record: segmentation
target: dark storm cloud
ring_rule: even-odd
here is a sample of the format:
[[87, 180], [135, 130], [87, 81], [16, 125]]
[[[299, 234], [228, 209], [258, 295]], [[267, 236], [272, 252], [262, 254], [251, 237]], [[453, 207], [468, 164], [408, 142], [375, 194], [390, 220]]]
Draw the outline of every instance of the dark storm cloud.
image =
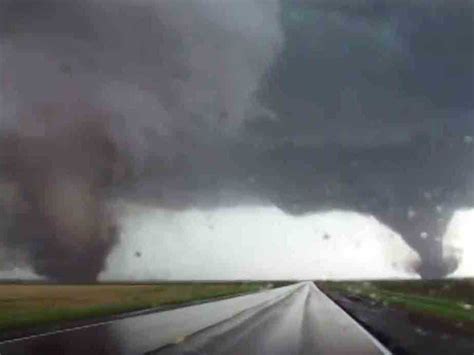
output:
[[295, 4], [287, 3], [283, 15], [286, 45], [261, 91], [261, 96], [276, 113], [277, 119], [263, 117], [247, 124], [255, 145], [263, 152], [260, 160], [268, 169], [262, 184], [282, 208], [293, 213], [301, 213], [328, 208], [343, 208], [372, 214], [401, 234], [409, 244], [416, 248], [425, 262], [420, 271], [424, 275], [440, 275], [455, 267], [453, 260], [441, 261], [441, 238], [454, 210], [472, 205], [473, 161], [472, 149], [473, 121], [474, 51], [473, 1], [314, 1]]
[[273, 202], [287, 213], [300, 214], [333, 209], [345, 209], [373, 215], [403, 236], [407, 243], [418, 251], [423, 260], [419, 272], [424, 276], [441, 276], [456, 268], [456, 259], [442, 259], [441, 239], [454, 210], [473, 204], [473, 144], [474, 128], [472, 119], [473, 91], [473, 1], [467, 1], [346, 1], [296, 2], [283, 2], [281, 19], [285, 34], [285, 44], [281, 53], [261, 82], [259, 96], [269, 110], [244, 123], [246, 129], [238, 145], [231, 141], [226, 149], [220, 149], [232, 159], [216, 159], [214, 165], [198, 164], [189, 167], [188, 180], [178, 187], [184, 196], [194, 195], [193, 204], [207, 205], [238, 203], [242, 199], [235, 195], [222, 197], [219, 191], [232, 187], [244, 195], [250, 194]]
[[[451, 129], [465, 130], [465, 126], [473, 127], [466, 112], [472, 109], [474, 80], [472, 66], [474, 58], [473, 3], [469, 1], [445, 2], [362, 1], [321, 3], [315, 1], [296, 6], [287, 4], [283, 17], [286, 29], [287, 45], [267, 83], [267, 99], [283, 116], [280, 122], [280, 130], [303, 139], [305, 135], [325, 141], [361, 145], [392, 141], [405, 141], [417, 133], [442, 134], [442, 128], [448, 121]], [[341, 129], [349, 120], [352, 125], [349, 129]]]
[[[59, 279], [94, 279], [115, 240], [115, 222], [107, 217], [107, 202], [116, 197], [135, 200], [171, 208], [204, 207], [270, 200], [288, 213], [297, 214], [333, 209], [345, 209], [371, 214], [397, 231], [419, 252], [424, 261], [420, 272], [424, 275], [440, 275], [455, 267], [452, 261], [441, 260], [441, 237], [454, 209], [472, 204], [472, 167], [473, 21], [473, 1], [318, 1], [308, 2], [238, 1], [232, 2], [120, 1], [11, 0], [0, 3], [0, 67], [2, 72], [1, 111], [6, 156], [2, 186], [14, 196], [4, 204], [11, 226], [2, 243], [26, 253], [37, 272]], [[91, 255], [97, 255], [88, 276], [78, 276], [77, 268]], [[97, 124], [96, 146], [82, 151], [80, 147]], [[77, 221], [86, 221], [82, 234], [76, 235]], [[63, 203], [58, 196], [70, 196], [70, 203]], [[37, 230], [19, 228], [27, 222]]]

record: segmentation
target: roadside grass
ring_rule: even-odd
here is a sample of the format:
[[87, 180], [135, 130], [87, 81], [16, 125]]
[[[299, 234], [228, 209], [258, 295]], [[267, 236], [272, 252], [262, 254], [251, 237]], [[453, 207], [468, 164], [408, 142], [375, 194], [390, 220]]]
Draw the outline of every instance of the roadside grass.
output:
[[446, 279], [444, 280], [426, 280], [388, 281], [376, 281], [372, 283], [379, 288], [389, 291], [400, 292], [413, 295], [427, 296], [466, 303], [474, 304], [474, 279]]
[[[400, 307], [412, 313], [416, 313], [447, 320], [454, 322], [463, 322], [462, 327], [474, 330], [474, 304], [473, 300], [474, 290], [474, 283], [470, 280], [441, 280], [439, 281], [385, 281], [363, 282], [326, 282], [321, 284], [322, 288], [330, 292], [334, 291], [358, 297], [364, 297], [387, 306], [391, 306]], [[452, 290], [463, 290], [463, 292], [457, 292]]]
[[409, 295], [391, 291], [380, 290], [376, 298], [377, 298], [390, 304], [397, 304], [411, 310], [421, 311], [436, 316], [462, 321], [470, 321], [474, 322], [474, 312], [471, 307], [473, 305], [455, 302], [451, 300], [441, 299], [437, 299], [429, 297]]
[[0, 333], [56, 324], [63, 322], [95, 318], [161, 306], [177, 304], [249, 292], [255, 292], [269, 285], [262, 283], [205, 283], [201, 284], [193, 283], [178, 283], [174, 284], [142, 285], [113, 285], [109, 284], [81, 285], [0, 284]]

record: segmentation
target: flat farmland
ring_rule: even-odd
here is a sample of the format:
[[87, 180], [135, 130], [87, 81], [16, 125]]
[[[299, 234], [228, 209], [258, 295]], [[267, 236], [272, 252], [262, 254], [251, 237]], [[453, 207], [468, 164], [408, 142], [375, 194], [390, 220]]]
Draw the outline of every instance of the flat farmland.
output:
[[162, 306], [174, 305], [256, 291], [269, 286], [263, 283], [215, 283], [137, 284], [105, 284], [83, 285], [31, 284], [0, 284], [0, 336], [3, 332], [57, 324], [69, 321], [91, 319]]

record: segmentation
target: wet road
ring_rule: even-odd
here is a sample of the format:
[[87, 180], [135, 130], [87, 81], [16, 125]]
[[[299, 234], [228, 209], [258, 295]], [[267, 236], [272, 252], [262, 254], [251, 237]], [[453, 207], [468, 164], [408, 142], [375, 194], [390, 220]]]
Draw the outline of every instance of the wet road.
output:
[[0, 343], [0, 355], [17, 354], [174, 354], [384, 354], [389, 353], [384, 347], [310, 282], [306, 282], [259, 293], [162, 312], [143, 315], [56, 332], [13, 340]]
[[377, 335], [387, 347], [397, 354], [419, 354], [442, 355], [450, 354], [463, 355], [474, 355], [474, 338], [471, 331], [457, 327], [463, 322], [445, 320], [425, 314], [410, 311], [406, 309], [384, 303], [362, 295], [349, 295], [343, 292], [332, 291], [329, 296]]

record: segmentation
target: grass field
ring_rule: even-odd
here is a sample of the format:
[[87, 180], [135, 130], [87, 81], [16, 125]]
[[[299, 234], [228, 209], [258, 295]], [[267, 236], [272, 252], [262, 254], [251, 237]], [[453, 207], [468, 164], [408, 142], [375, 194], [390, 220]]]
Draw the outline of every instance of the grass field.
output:
[[169, 284], [147, 285], [113, 285], [109, 284], [99, 285], [67, 285], [17, 284], [0, 284], [0, 334], [8, 331], [55, 324], [66, 321], [79, 320], [116, 314], [159, 306], [170, 305], [242, 293], [257, 291], [267, 285], [263, 283], [229, 283], [209, 284]]
[[474, 329], [474, 280], [470, 279], [462, 280], [396, 281], [352, 282], [324, 282], [319, 285], [328, 292], [338, 292], [356, 297], [364, 297], [387, 306], [400, 307], [408, 311], [455, 322], [461, 322], [463, 328]]

